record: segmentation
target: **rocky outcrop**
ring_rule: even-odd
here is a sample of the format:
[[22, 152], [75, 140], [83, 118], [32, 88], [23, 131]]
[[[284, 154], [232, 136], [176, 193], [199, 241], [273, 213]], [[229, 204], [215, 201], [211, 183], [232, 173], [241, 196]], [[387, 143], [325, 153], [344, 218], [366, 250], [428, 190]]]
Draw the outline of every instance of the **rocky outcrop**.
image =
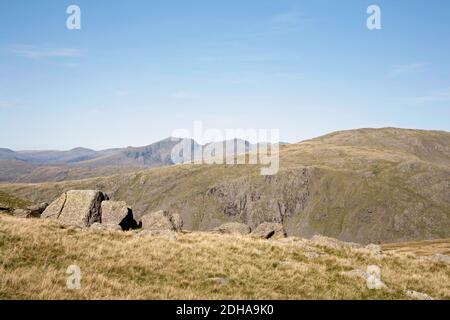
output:
[[278, 223], [270, 223], [267, 222], [260, 224], [251, 234], [253, 237], [267, 239], [279, 239], [287, 237], [287, 235], [282, 224]]
[[225, 223], [212, 231], [217, 232], [223, 234], [233, 234], [246, 235], [250, 234], [251, 230], [251, 228], [245, 224], [236, 222], [232, 222], [228, 223]]
[[42, 214], [41, 218], [57, 220], [63, 224], [81, 227], [88, 227], [97, 222], [101, 222], [101, 204], [103, 200], [108, 200], [108, 196], [97, 190], [72, 190], [64, 193], [57, 199], [48, 206]]
[[24, 209], [16, 209], [13, 211], [13, 215], [16, 217], [21, 218], [30, 218], [29, 214], [30, 212], [28, 210]]
[[31, 217], [40, 218], [42, 214], [48, 206], [48, 203], [44, 202], [43, 203], [27, 207], [27, 210], [29, 210], [30, 214]]
[[42, 213], [44, 212], [48, 205], [46, 202], [36, 205], [29, 206], [24, 209], [16, 209], [13, 211], [13, 215], [17, 217], [24, 218], [40, 218]]
[[161, 210], [153, 213], [145, 214], [141, 219], [140, 224], [143, 229], [148, 230], [158, 230], [181, 231], [183, 224], [181, 217], [177, 214], [172, 214], [166, 211]]

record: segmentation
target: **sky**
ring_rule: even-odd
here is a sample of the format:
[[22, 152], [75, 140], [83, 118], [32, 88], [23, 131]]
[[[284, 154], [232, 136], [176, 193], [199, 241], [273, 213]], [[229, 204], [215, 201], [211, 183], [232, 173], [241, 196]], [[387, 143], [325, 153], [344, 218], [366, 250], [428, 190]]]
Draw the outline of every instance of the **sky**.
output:
[[[334, 131], [366, 127], [398, 127], [450, 131], [450, 0], [395, 0], [386, 1], [344, 0], [295, 0], [152, 0], [115, 1], [99, 0], [1, 0], [0, 5], [0, 146], [15, 150], [48, 149], [70, 149], [79, 146], [96, 149], [146, 145], [170, 136], [178, 129], [193, 130], [194, 121], [201, 121], [206, 129], [279, 129], [281, 141], [296, 142]], [[81, 30], [68, 30], [66, 8], [73, 3], [81, 8]], [[366, 25], [368, 5], [377, 4], [381, 10], [381, 30], [369, 30]]]

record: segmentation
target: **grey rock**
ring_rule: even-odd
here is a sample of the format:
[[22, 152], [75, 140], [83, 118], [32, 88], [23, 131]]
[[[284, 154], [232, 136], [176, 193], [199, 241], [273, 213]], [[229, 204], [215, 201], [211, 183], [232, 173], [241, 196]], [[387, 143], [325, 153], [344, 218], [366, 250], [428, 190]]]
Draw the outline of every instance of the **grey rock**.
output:
[[96, 190], [71, 190], [64, 193], [47, 207], [40, 218], [57, 220], [59, 222], [63, 224], [77, 226], [86, 228], [96, 222], [101, 222], [101, 202], [109, 199], [106, 195], [100, 191]]
[[162, 230], [177, 231], [181, 231], [183, 224], [181, 217], [177, 214], [172, 214], [166, 211], [161, 210], [153, 213], [146, 214], [141, 218], [140, 223], [142, 228], [146, 230]]
[[172, 223], [174, 227], [177, 232], [181, 232], [183, 227], [183, 221], [180, 215], [175, 213], [171, 213], [173, 214], [170, 214], [169, 218]]
[[378, 255], [382, 254], [382, 250], [381, 246], [374, 244], [370, 244], [365, 246], [365, 249], [369, 250], [373, 255]]
[[229, 285], [229, 279], [222, 277], [212, 277], [214, 278], [210, 278], [206, 279], [206, 281], [212, 283], [216, 285], [222, 286], [226, 286]]
[[47, 208], [48, 204], [46, 203], [41, 203], [41, 204], [29, 206], [27, 208], [23, 209], [16, 209], [13, 211], [13, 215], [20, 218], [27, 218], [25, 219], [34, 218], [40, 218], [43, 211]]
[[313, 251], [305, 251], [304, 254], [305, 257], [310, 260], [313, 260], [318, 258], [321, 257], [321, 254], [317, 252]]
[[43, 213], [48, 206], [48, 203], [44, 202], [43, 203], [27, 207], [27, 211], [28, 209], [30, 212], [31, 217], [38, 218], [40, 218], [42, 213]]
[[118, 225], [125, 219], [128, 214], [129, 209], [125, 201], [110, 201], [108, 200], [101, 203], [102, 221], [103, 224], [111, 224]]
[[428, 258], [428, 259], [434, 262], [440, 263], [443, 264], [450, 264], [450, 256], [442, 254], [435, 254]]
[[25, 209], [16, 209], [13, 211], [13, 215], [16, 217], [21, 218], [31, 218], [31, 212], [29, 210]]
[[411, 290], [406, 290], [405, 293], [405, 295], [415, 300], [434, 300], [432, 297], [424, 293]]

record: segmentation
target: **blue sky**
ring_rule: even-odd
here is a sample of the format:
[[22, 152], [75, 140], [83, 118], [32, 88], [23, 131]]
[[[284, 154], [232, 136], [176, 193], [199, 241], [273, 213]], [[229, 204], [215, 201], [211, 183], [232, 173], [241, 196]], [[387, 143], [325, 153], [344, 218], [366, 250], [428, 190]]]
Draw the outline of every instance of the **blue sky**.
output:
[[[207, 128], [280, 129], [281, 140], [295, 142], [337, 130], [365, 127], [381, 127], [390, 126], [450, 131], [450, 1], [401, 0], [379, 1], [351, 0], [331, 1], [255, 0], [241, 1], [182, 0], [84, 1], [38, 0], [1, 0], [0, 5], [0, 146], [15, 149], [68, 149], [79, 146], [97, 149], [132, 145], [141, 146], [169, 136], [178, 128], [192, 129], [194, 120], [201, 120]], [[382, 13], [382, 29], [369, 31], [366, 27], [366, 8], [373, 3], [379, 5]], [[72, 4], [80, 5], [82, 30], [66, 29], [66, 8]]]

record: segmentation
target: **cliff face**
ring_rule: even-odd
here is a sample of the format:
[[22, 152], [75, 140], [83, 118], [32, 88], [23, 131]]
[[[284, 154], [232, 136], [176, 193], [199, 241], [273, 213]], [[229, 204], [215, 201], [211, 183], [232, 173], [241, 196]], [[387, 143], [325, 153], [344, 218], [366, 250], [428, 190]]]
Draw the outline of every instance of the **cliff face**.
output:
[[315, 234], [321, 234], [343, 240], [365, 243], [372, 242], [396, 242], [450, 237], [450, 133], [445, 132], [389, 129], [365, 129], [333, 133], [319, 138], [280, 148], [281, 169], [277, 175], [264, 177], [259, 175], [259, 168], [255, 166], [235, 165], [180, 165], [93, 179], [31, 185], [23, 184], [1, 185], [0, 190], [34, 202], [51, 201], [64, 191], [72, 189], [99, 189], [105, 191], [113, 200], [124, 200], [132, 206], [137, 216], [153, 210], [166, 209], [177, 211], [182, 215], [187, 229], [206, 230], [215, 227], [226, 221], [242, 221], [253, 227], [264, 221], [283, 222], [289, 235], [309, 237]]

